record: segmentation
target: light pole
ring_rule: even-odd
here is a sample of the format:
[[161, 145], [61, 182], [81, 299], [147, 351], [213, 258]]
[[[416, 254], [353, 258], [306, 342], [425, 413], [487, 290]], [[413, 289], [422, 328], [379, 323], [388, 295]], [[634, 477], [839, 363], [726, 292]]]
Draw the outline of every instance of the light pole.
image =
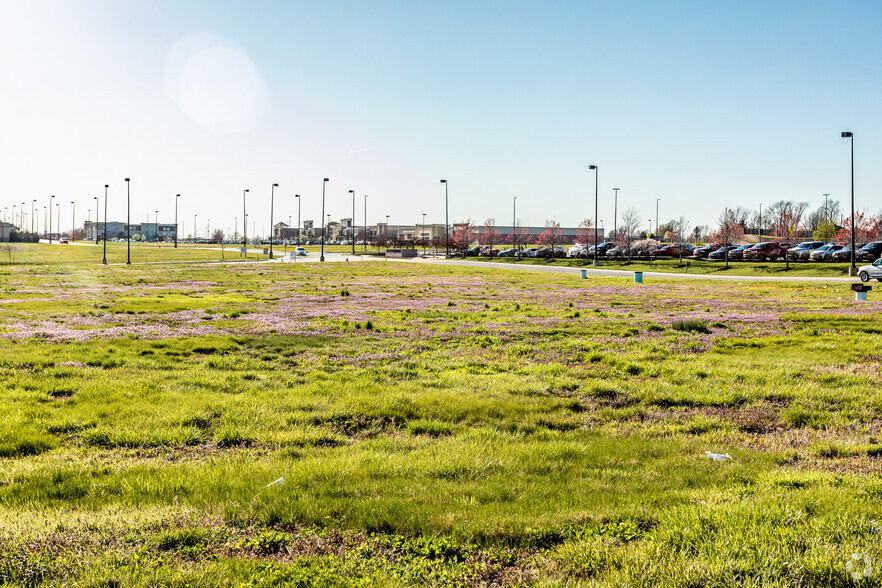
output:
[[74, 240], [75, 222], [75, 202], [71, 200], [72, 208], [72, 230], [70, 236], [70, 240], [72, 241]]
[[512, 244], [514, 248], [518, 248], [516, 241], [516, 207], [517, 195], [513, 199], [513, 214], [512, 237]]
[[424, 255], [425, 257], [426, 247], [425, 224], [425, 221], [426, 213], [422, 213], [423, 220], [422, 227], [422, 238], [424, 246]]
[[274, 200], [274, 188], [278, 187], [278, 183], [273, 183], [271, 189], [271, 214], [270, 219], [271, 233], [270, 238], [269, 259], [272, 260], [273, 258], [273, 243], [275, 235], [274, 234], [273, 208]]
[[446, 257], [449, 258], [449, 226], [448, 203], [448, 185], [446, 179], [441, 179], [440, 183], [444, 184], [445, 190], [445, 235], [446, 253]]
[[364, 215], [363, 219], [364, 223], [363, 248], [363, 253], [365, 253], [368, 239], [367, 230], [366, 207], [367, 200], [368, 196], [366, 193], [364, 196]]
[[198, 240], [197, 237], [198, 233], [197, 226], [197, 214], [194, 214], [193, 233], [193, 239], [194, 243]]
[[34, 226], [34, 211], [36, 200], [37, 199], [32, 199], [32, 204], [31, 225], [31, 231], [32, 235], [35, 231]]
[[99, 200], [97, 196], [92, 198], [95, 200], [96, 212], [96, 219], [94, 227], [93, 225], [94, 233], [94, 238], [96, 246], [98, 245], [97, 228], [98, 222], [100, 217], [99, 206]]
[[130, 258], [130, 245], [131, 241], [130, 234], [130, 229], [131, 225], [130, 220], [130, 178], [124, 178], [127, 186], [127, 224], [126, 228], [127, 238], [127, 265], [131, 263]]
[[658, 213], [659, 205], [660, 198], [657, 198], [656, 215], [656, 233], [660, 232], [659, 231], [659, 217]]
[[829, 222], [829, 216], [828, 201], [829, 193], [824, 193], [826, 194], [823, 194], [825, 198], [824, 211], [824, 215], [825, 221]]
[[104, 223], [103, 246], [103, 257], [102, 264], [107, 265], [106, 251], [107, 237], [107, 194], [109, 185], [105, 185], [105, 197], [104, 202], [105, 206], [104, 213]]
[[246, 195], [249, 191], [249, 189], [244, 189], [243, 192], [243, 252], [247, 256], [247, 224], [246, 201]]
[[355, 192], [356, 191], [352, 190], [347, 191], [352, 195], [352, 219], [350, 224], [351, 226], [351, 236], [352, 254], [355, 255], [355, 231], [354, 227], [355, 217]]
[[589, 170], [595, 170], [595, 212], [594, 245], [593, 266], [598, 266], [598, 234], [596, 222], [598, 218], [598, 179], [599, 173], [597, 165], [592, 164], [588, 166]]
[[[320, 218], [325, 218], [325, 189], [326, 185], [329, 180], [328, 178], [323, 178], [322, 197], [322, 213]], [[321, 246], [320, 261], [324, 263], [324, 246], [326, 239], [326, 229], [323, 225], [323, 230]]]
[[59, 234], [59, 240], [61, 235], [60, 230], [60, 203], [56, 203], [56, 221], [57, 231]]
[[[54, 201], [55, 196], [51, 194], [50, 198], [49, 209], [49, 243], [52, 244], [52, 208]], [[13, 204], [13, 223], [14, 221], [14, 210], [15, 206]]]
[[156, 224], [154, 240], [158, 241], [159, 234], [158, 217], [158, 210], [156, 210], [155, 213], [155, 224]]
[[759, 225], [758, 230], [757, 243], [763, 242], [762, 241], [762, 218], [763, 220], [762, 213], [762, 203], [760, 203], [759, 206]]
[[616, 240], [617, 232], [617, 198], [618, 192], [621, 188], [613, 188], [615, 193], [614, 200], [614, 217], [613, 230], [614, 240]]
[[300, 207], [301, 203], [301, 197], [298, 193], [294, 196], [297, 200], [298, 206], [298, 225], [296, 234], [297, 236], [297, 246], [301, 245], [301, 217], [300, 213], [301, 209]]
[[855, 233], [854, 210], [854, 147], [853, 132], [841, 132], [841, 138], [850, 138], [851, 148], [851, 225], [850, 229], [851, 235], [851, 251], [850, 255], [851, 261], [851, 265], [849, 269], [849, 276], [853, 276], [857, 275], [857, 269], [855, 263]]
[[177, 240], [178, 228], [178, 201], [180, 197], [180, 194], [176, 194], [175, 201], [175, 217], [174, 240], [174, 248], [177, 248], [178, 242], [177, 244], [178, 238]]
[[386, 216], [386, 220], [385, 229], [387, 245], [386, 246], [388, 249], [389, 245], [388, 244], [390, 231], [389, 230], [389, 219], [390, 215], [384, 215]]

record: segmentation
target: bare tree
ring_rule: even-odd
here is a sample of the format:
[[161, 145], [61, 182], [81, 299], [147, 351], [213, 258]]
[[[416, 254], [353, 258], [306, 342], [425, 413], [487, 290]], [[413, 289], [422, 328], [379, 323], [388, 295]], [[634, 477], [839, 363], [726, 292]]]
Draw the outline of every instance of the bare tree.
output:
[[728, 247], [736, 241], [742, 239], [744, 234], [744, 229], [743, 220], [737, 217], [735, 211], [727, 208], [718, 219], [718, 228], [710, 237], [723, 246], [726, 268], [729, 269], [728, 260]]
[[586, 245], [593, 240], [595, 232], [592, 219], [585, 219], [579, 223], [576, 233], [576, 238], [577, 242]]
[[495, 219], [491, 218], [486, 219], [484, 228], [480, 235], [479, 240], [481, 244], [489, 246], [490, 250], [489, 256], [492, 256], [493, 246], [501, 241], [502, 237], [500, 232], [496, 227]]
[[628, 250], [628, 261], [630, 264], [632, 255], [631, 246], [641, 228], [642, 216], [638, 210], [634, 207], [630, 207], [623, 212], [620, 228], [622, 234], [622, 238]]

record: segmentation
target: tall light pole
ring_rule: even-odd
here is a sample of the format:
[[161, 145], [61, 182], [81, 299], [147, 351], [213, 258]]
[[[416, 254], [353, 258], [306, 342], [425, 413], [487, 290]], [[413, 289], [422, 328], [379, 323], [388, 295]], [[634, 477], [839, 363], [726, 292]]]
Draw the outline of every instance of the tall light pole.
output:
[[424, 256], [425, 254], [426, 248], [425, 227], [425, 221], [426, 213], [422, 213], [423, 220], [422, 227], [422, 233], [424, 248]]
[[[55, 195], [50, 195], [49, 210], [49, 243], [52, 244], [52, 209], [54, 202]], [[13, 223], [14, 221], [14, 210], [15, 206], [13, 204]]]
[[103, 257], [102, 264], [107, 265], [106, 251], [107, 239], [107, 194], [109, 185], [105, 184], [105, 192], [104, 205], [105, 203], [104, 216], [103, 253]]
[[512, 237], [512, 244], [514, 248], [517, 248], [516, 237], [516, 206], [517, 196], [513, 196], [513, 214]]
[[61, 235], [60, 230], [60, 203], [56, 203], [56, 221], [57, 231], [59, 235], [59, 240]]
[[613, 188], [615, 194], [614, 199], [614, 222], [612, 227], [613, 229], [614, 241], [617, 234], [617, 198], [618, 192], [621, 188]]
[[70, 237], [70, 239], [72, 242], [74, 238], [75, 224], [75, 202], [71, 200], [72, 208], [72, 229]]
[[270, 223], [271, 229], [269, 255], [269, 259], [272, 260], [273, 258], [273, 252], [274, 230], [273, 212], [274, 196], [274, 188], [278, 187], [278, 183], [273, 183], [271, 189], [271, 210]]
[[385, 230], [386, 234], [387, 246], [388, 248], [389, 234], [389, 219], [390, 215], [385, 215], [386, 217], [386, 221]]
[[37, 199], [32, 199], [32, 204], [31, 225], [31, 233], [35, 233], [34, 224], [34, 211], [36, 200]]
[[829, 193], [824, 193], [826, 194], [823, 194], [825, 199], [824, 210], [824, 215], [825, 221], [829, 222], [829, 216], [828, 201]]
[[449, 226], [448, 203], [448, 185], [446, 179], [441, 179], [440, 183], [444, 184], [445, 190], [445, 233], [446, 255], [449, 259]]
[[93, 225], [94, 233], [94, 238], [96, 246], [98, 245], [97, 228], [98, 222], [100, 217], [99, 206], [99, 200], [97, 196], [92, 198], [95, 200], [96, 212], [96, 219], [94, 227]]
[[851, 148], [851, 225], [850, 229], [851, 235], [851, 251], [850, 255], [851, 261], [851, 265], [849, 269], [849, 276], [853, 276], [857, 275], [857, 269], [855, 263], [855, 233], [854, 210], [854, 147], [853, 132], [841, 132], [841, 138], [850, 138]]
[[762, 213], [762, 203], [760, 203], [759, 206], [759, 223], [757, 241], [758, 243], [762, 241], [762, 218], [763, 220]]
[[130, 229], [131, 225], [130, 220], [130, 178], [125, 178], [127, 189], [127, 224], [126, 228], [127, 238], [127, 265], [131, 263], [130, 258], [130, 245], [131, 241], [130, 234]]
[[180, 194], [176, 194], [175, 201], [175, 217], [174, 240], [174, 248], [177, 248], [178, 242], [177, 236], [178, 234], [178, 201], [180, 197]]
[[363, 220], [364, 224], [363, 247], [363, 253], [366, 252], [367, 240], [367, 227], [366, 210], [366, 206], [368, 195], [364, 193], [364, 215]]
[[597, 228], [598, 210], [598, 178], [599, 174], [597, 165], [591, 164], [587, 168], [595, 171], [595, 207], [594, 246], [593, 266], [598, 266], [598, 232]]
[[[322, 209], [321, 218], [325, 218], [325, 189], [326, 185], [329, 180], [328, 178], [323, 178], [322, 197]], [[326, 229], [324, 225], [323, 226], [320, 259], [321, 262], [324, 262], [324, 246], [326, 239]]]
[[249, 189], [244, 189], [243, 192], [243, 246], [244, 252], [247, 257], [247, 224], [246, 201], [246, 195], [249, 191]]
[[297, 236], [297, 244], [301, 246], [301, 217], [300, 213], [301, 197], [298, 193], [294, 196], [297, 200], [298, 206], [298, 225], [296, 234]]
[[659, 216], [658, 212], [659, 208], [659, 204], [660, 198], [657, 198], [656, 215], [656, 231], [655, 229], [656, 235], [659, 231]]
[[350, 225], [351, 225], [351, 236], [352, 254], [355, 254], [355, 218], [355, 192], [356, 191], [352, 190], [347, 191], [352, 195], [352, 217]]

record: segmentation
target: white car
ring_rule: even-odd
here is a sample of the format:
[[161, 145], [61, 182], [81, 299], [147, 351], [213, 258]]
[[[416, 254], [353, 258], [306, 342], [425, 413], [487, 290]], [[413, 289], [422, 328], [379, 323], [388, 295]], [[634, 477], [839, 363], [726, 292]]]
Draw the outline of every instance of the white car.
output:
[[306, 252], [305, 248], [301, 247], [297, 247], [295, 250], [295, 255], [298, 256], [306, 256]]
[[862, 282], [867, 282], [873, 277], [882, 283], [882, 258], [876, 260], [873, 264], [861, 266], [858, 271], [858, 275]]

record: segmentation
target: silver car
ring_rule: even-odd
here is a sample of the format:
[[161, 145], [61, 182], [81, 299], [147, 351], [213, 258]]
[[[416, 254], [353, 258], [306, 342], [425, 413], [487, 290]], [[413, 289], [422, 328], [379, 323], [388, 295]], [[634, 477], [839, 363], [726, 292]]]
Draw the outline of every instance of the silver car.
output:
[[882, 283], [882, 258], [878, 259], [870, 265], [864, 265], [859, 268], [858, 275], [862, 282], [867, 282], [873, 277]]

